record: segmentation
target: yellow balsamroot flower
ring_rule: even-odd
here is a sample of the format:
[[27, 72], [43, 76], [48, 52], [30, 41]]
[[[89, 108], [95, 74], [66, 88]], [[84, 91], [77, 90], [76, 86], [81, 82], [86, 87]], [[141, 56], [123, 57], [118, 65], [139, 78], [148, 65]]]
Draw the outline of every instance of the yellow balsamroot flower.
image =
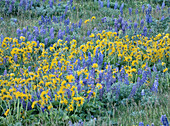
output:
[[98, 64], [96, 63], [94, 63], [92, 67], [94, 68], [98, 68]]
[[93, 38], [94, 37], [96, 36], [92, 33], [89, 37]]
[[83, 106], [84, 101], [84, 98], [82, 97], [73, 97], [73, 100], [75, 100], [77, 105], [78, 105], [79, 108], [82, 104]]
[[61, 100], [60, 103], [63, 104], [67, 105], [68, 103], [68, 102], [64, 97], [64, 100]]
[[20, 35], [20, 39], [23, 41], [25, 41], [25, 37], [21, 36]]
[[4, 42], [2, 42], [1, 46], [2, 48], [6, 48], [7, 46], [8, 45]]
[[44, 43], [40, 43], [40, 47], [44, 48], [45, 46], [45, 44]]
[[37, 46], [37, 42], [36, 41], [32, 41], [32, 44], [35, 48]]
[[142, 65], [142, 67], [143, 69], [146, 65], [146, 63]]
[[74, 109], [73, 104], [70, 104], [68, 108], [69, 108], [69, 111], [73, 111]]
[[164, 72], [168, 71], [168, 68], [166, 68], [162, 71]]
[[132, 66], [136, 66], [138, 63], [138, 61], [137, 60], [133, 60], [132, 62]]
[[8, 115], [9, 111], [9, 109], [7, 109], [7, 110], [4, 114], [6, 117]]
[[125, 57], [125, 61], [129, 62], [132, 61], [132, 57], [128, 56], [129, 57]]
[[49, 105], [48, 107], [48, 111], [49, 110], [54, 107], [51, 105]]
[[131, 68], [131, 72], [137, 72], [137, 71], [134, 67], [132, 70]]
[[2, 95], [4, 96], [0, 98], [3, 100], [7, 100], [5, 101], [12, 100], [12, 96], [8, 95]]
[[54, 47], [50, 47], [50, 51], [52, 52], [56, 50], [55, 49]]
[[98, 83], [97, 83], [96, 87], [99, 89], [102, 89], [102, 85]]
[[73, 75], [71, 74], [72, 75], [67, 75], [66, 78], [69, 82], [70, 83], [72, 83], [74, 79], [75, 79]]
[[11, 78], [12, 77], [16, 75], [14, 73], [10, 73]]
[[27, 94], [23, 94], [23, 98], [26, 102], [28, 100], [29, 96]]
[[94, 16], [90, 19], [93, 20], [97, 18]]
[[43, 76], [43, 80], [48, 80], [48, 75], [44, 75], [46, 76]]
[[4, 58], [0, 57], [0, 65], [3, 65], [3, 59]]
[[89, 22], [91, 21], [88, 19], [84, 21], [85, 25], [88, 21]]
[[166, 65], [166, 63], [162, 62], [162, 66]]
[[48, 93], [46, 91], [42, 91], [41, 95], [40, 96], [41, 98], [45, 98], [43, 97]]
[[36, 103], [37, 105], [38, 101], [35, 101], [33, 102], [31, 107], [34, 108], [35, 106]]
[[83, 52], [86, 52], [87, 50], [86, 45], [81, 45], [80, 48]]

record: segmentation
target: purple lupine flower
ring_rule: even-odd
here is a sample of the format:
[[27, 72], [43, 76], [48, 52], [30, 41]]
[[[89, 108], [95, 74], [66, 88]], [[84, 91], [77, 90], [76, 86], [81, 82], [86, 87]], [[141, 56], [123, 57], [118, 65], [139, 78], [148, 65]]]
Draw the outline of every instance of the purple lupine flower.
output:
[[152, 16], [147, 14], [146, 17], [146, 22], [148, 23], [152, 23]]
[[150, 14], [151, 14], [152, 10], [152, 7], [149, 3], [148, 6], [147, 13]]
[[142, 10], [143, 14], [145, 10], [145, 7], [146, 6], [142, 5]]
[[138, 8], [136, 8], [135, 13], [137, 16], [138, 12]]
[[129, 8], [129, 15], [132, 15], [132, 8]]
[[156, 11], [159, 11], [160, 10], [159, 3], [156, 7]]
[[114, 9], [117, 9], [118, 7], [118, 2], [116, 0], [114, 7]]
[[3, 21], [3, 17], [0, 17], [0, 20]]
[[110, 0], [107, 0], [107, 8], [111, 7], [110, 6]]
[[147, 28], [145, 26], [143, 29], [143, 35], [146, 36], [147, 36]]
[[45, 41], [45, 45], [49, 44], [48, 43], [48, 38], [45, 38], [44, 41]]
[[123, 15], [123, 11], [124, 3], [122, 3], [120, 7], [120, 11], [121, 15]]
[[124, 83], [128, 85], [129, 85], [128, 74], [125, 75]]
[[68, 22], [66, 22], [68, 26], [70, 23], [69, 17], [66, 21]]
[[119, 14], [118, 23], [121, 23], [123, 19]]
[[120, 98], [119, 97], [120, 89], [120, 82], [117, 86], [116, 91], [116, 99]]
[[155, 72], [157, 72], [157, 69], [154, 63], [153, 70]]
[[103, 1], [101, 1], [100, 4], [100, 8], [103, 8]]
[[65, 8], [65, 12], [66, 14], [68, 10], [68, 6], [66, 6]]
[[[137, 85], [135, 83], [132, 88], [132, 90], [128, 98], [130, 99], [131, 98], [136, 94]], [[139, 77], [138, 81], [140, 79]]]
[[50, 30], [50, 35], [51, 39], [54, 39], [54, 30], [53, 26]]
[[3, 75], [6, 76], [7, 74], [7, 70], [5, 68], [4, 73]]
[[33, 33], [37, 38], [39, 36], [39, 32], [38, 27], [34, 26], [34, 30]]
[[58, 61], [58, 65], [60, 69], [62, 65], [60, 61]]
[[43, 25], [42, 24], [41, 20], [40, 22], [39, 20], [39, 26]]
[[151, 126], [154, 126], [154, 123], [152, 123]]
[[62, 39], [62, 31], [63, 30], [59, 29], [58, 34], [58, 39]]
[[169, 126], [169, 123], [167, 118], [166, 115], [162, 115], [160, 121], [161, 119], [161, 123], [165, 126]]
[[10, 4], [8, 12], [11, 13], [13, 8], [12, 4]]
[[28, 36], [32, 33], [29, 32], [27, 32], [27, 36]]
[[28, 66], [28, 71], [31, 72], [31, 66]]
[[134, 24], [134, 30], [137, 30], [137, 27], [138, 25], [136, 21]]
[[49, 4], [52, 9], [53, 7], [53, 1], [51, 0], [49, 0]]
[[142, 76], [142, 78], [140, 82], [140, 86], [146, 82], [147, 78], [147, 74], [148, 72], [147, 71], [143, 71]]
[[27, 29], [25, 28], [23, 28], [23, 34], [26, 35]]
[[143, 97], [145, 94], [144, 89], [142, 89], [141, 94]]
[[37, 41], [37, 37], [35, 36], [34, 35], [33, 41]]
[[54, 23], [58, 23], [58, 18], [54, 16], [53, 17], [53, 21]]
[[66, 33], [70, 34], [69, 33], [69, 26], [66, 26]]
[[3, 64], [7, 64], [6, 63], [7, 60], [5, 56], [3, 59]]
[[78, 27], [81, 28], [82, 23], [82, 19], [80, 19]]
[[45, 107], [41, 107], [42, 112], [45, 113], [43, 112], [47, 109], [46, 105]]
[[93, 93], [92, 90], [88, 95], [87, 99], [89, 100]]
[[161, 20], [162, 22], [165, 18], [166, 17], [162, 16]]
[[39, 71], [38, 70], [38, 67], [35, 67], [35, 72]]
[[98, 65], [101, 66], [102, 66], [103, 60], [103, 55], [100, 51], [98, 59]]
[[20, 37], [21, 31], [22, 30], [18, 29], [17, 29], [16, 33], [17, 31], [17, 36]]
[[102, 68], [106, 69], [107, 62], [104, 62], [104, 67]]
[[144, 123], [143, 122], [139, 122], [139, 126], [144, 126]]
[[163, 10], [165, 6], [165, 1], [163, 1], [161, 8]]
[[122, 29], [124, 35], [125, 33], [125, 25], [122, 25]]
[[155, 92], [159, 91], [158, 90], [158, 88], [159, 84], [157, 78], [154, 82], [151, 90]]
[[88, 52], [88, 57], [87, 64], [90, 66], [92, 64], [91, 59], [91, 54], [92, 53]]
[[142, 29], [144, 25], [144, 19], [142, 19], [140, 23], [140, 28]]
[[16, 53], [14, 56], [14, 62], [17, 63], [17, 59], [18, 57]]
[[[43, 29], [43, 27], [42, 26], [40, 32], [42, 36], [46, 34], [46, 29]], [[43, 26], [43, 25], [42, 25]]]
[[74, 10], [77, 8], [74, 6], [73, 9]]
[[88, 37], [90, 34], [90, 30], [88, 30], [87, 33]]
[[27, 56], [30, 61], [31, 58], [31, 54], [29, 53], [27, 53]]
[[131, 29], [132, 25], [131, 27], [131, 24], [126, 28]]

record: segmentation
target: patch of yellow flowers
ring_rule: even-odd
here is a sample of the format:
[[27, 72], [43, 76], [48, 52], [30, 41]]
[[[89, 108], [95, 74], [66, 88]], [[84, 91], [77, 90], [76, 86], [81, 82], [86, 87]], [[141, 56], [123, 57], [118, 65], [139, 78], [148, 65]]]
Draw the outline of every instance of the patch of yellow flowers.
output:
[[[88, 79], [89, 77], [89, 70], [86, 68], [80, 70], [74, 71], [74, 67], [78, 66], [78, 59], [82, 60], [83, 58], [88, 59], [87, 53], [91, 51], [91, 58], [95, 57], [97, 48], [103, 55], [107, 59], [112, 59], [114, 56], [128, 64], [124, 66], [125, 71], [131, 78], [133, 73], [137, 73], [137, 67], [141, 67], [144, 69], [146, 62], [154, 63], [160, 59], [169, 58], [170, 54], [170, 35], [168, 34], [165, 35], [159, 34], [154, 38], [150, 38], [144, 37], [140, 35], [133, 36], [131, 39], [127, 36], [121, 40], [115, 32], [109, 32], [103, 31], [102, 33], [96, 34], [101, 38], [95, 41], [91, 40], [77, 48], [77, 41], [73, 39], [70, 43], [70, 47], [67, 46], [67, 43], [62, 40], [58, 40], [53, 46], [46, 50], [44, 43], [40, 43], [38, 47], [36, 41], [26, 41], [25, 37], [20, 36], [21, 43], [15, 38], [6, 37], [3, 41], [0, 48], [0, 65], [4, 65], [4, 58], [8, 59], [5, 64], [9, 67], [7, 75], [0, 75], [0, 85], [2, 88], [0, 94], [0, 98], [5, 101], [14, 100], [20, 98], [26, 101], [31, 100], [32, 96], [33, 98], [32, 92], [40, 92], [41, 88], [43, 90], [40, 95], [40, 100], [32, 102], [32, 107], [33, 109], [38, 102], [42, 107], [44, 106], [48, 106], [48, 109], [52, 109], [51, 98], [48, 94], [49, 91], [55, 94], [54, 96], [54, 100], [57, 101], [66, 106], [67, 111], [74, 111], [74, 105], [77, 105], [78, 107], [82, 106], [86, 98], [84, 96], [80, 96], [78, 93], [74, 75], [77, 74], [78, 76], [83, 75]], [[96, 70], [96, 74], [102, 73], [105, 71], [99, 69], [97, 62], [91, 65]], [[102, 85], [96, 82], [95, 86], [98, 90], [102, 89]], [[20, 85], [24, 91], [25, 89], [25, 93], [17, 91], [17, 87]], [[69, 75], [65, 75], [69, 70], [74, 73]], [[66, 91], [70, 90], [71, 95], [70, 99]], [[14, 56], [17, 55], [17, 62], [14, 62]], [[113, 76], [114, 78], [114, 73], [119, 72], [113, 68]], [[83, 81], [81, 79], [80, 82], [81, 86], [84, 87]], [[77, 60], [73, 63], [69, 62], [75, 58]], [[31, 89], [27, 89], [29, 84], [32, 85]], [[164, 72], [168, 71], [168, 68], [166, 68], [162, 71]], [[28, 66], [31, 66], [31, 71], [28, 70]], [[94, 33], [90, 37], [94, 38]], [[86, 93], [89, 94], [90, 88], [89, 89]], [[8, 114], [9, 110], [7, 110], [5, 114]], [[91, 20], [92, 20], [96, 19], [93, 16]], [[162, 66], [166, 65], [163, 61]], [[89, 20], [87, 20], [83, 23], [87, 23]], [[92, 94], [96, 95], [96, 91]], [[55, 72], [48, 72], [53, 70]], [[96, 81], [99, 78], [95, 78]], [[35, 71], [35, 67], [37, 70]]]

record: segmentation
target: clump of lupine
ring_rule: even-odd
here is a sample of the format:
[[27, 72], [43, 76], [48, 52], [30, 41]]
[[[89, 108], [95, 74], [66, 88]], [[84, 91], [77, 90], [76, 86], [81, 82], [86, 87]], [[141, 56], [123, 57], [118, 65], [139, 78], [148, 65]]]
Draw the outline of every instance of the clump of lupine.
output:
[[[169, 123], [167, 118], [166, 115], [162, 115], [160, 121], [161, 119], [161, 123], [164, 124], [159, 126], [169, 126]], [[144, 124], [145, 123], [141, 122], [140, 121], [139, 126], [144, 126]], [[153, 122], [151, 125], [151, 126], [155, 126]], [[150, 125], [145, 125], [148, 126]]]
[[[163, 2], [161, 7], [160, 9], [159, 4], [156, 9], [152, 8], [151, 4], [146, 7], [144, 4], [141, 9], [136, 9], [134, 15], [132, 8], [129, 8], [129, 15], [123, 13], [124, 3], [122, 3], [120, 7], [118, 7], [118, 2], [114, 3], [113, 12], [114, 12], [111, 19], [109, 19], [106, 17], [102, 18], [100, 23], [99, 21], [99, 28], [96, 24], [92, 23], [95, 22], [94, 18], [85, 20], [83, 24], [81, 19], [75, 23], [70, 24], [70, 20], [67, 15], [71, 15], [67, 13], [68, 7], [70, 5], [72, 5], [72, 1], [70, 1], [65, 8], [65, 12], [61, 13], [60, 15], [54, 16], [49, 16], [51, 15], [45, 16], [41, 15], [41, 19], [39, 22], [39, 26], [34, 26], [33, 28], [35, 29], [33, 33], [27, 27], [25, 31], [23, 33], [21, 29], [17, 29], [17, 35], [18, 37], [23, 36], [27, 38], [25, 39], [31, 41], [31, 40], [44, 42], [46, 45], [48, 42], [48, 47], [59, 39], [68, 41], [68, 42], [72, 39], [80, 40], [84, 38], [85, 36], [89, 36], [91, 32], [92, 33], [96, 33], [94, 34], [101, 33], [103, 29], [104, 30], [118, 33], [119, 37], [123, 37], [127, 35], [131, 37], [134, 35], [140, 34], [147, 37], [151, 37], [155, 35], [155, 34], [164, 33], [168, 33], [169, 29], [168, 25], [167, 25], [170, 19], [168, 14], [164, 12], [166, 11], [164, 10], [165, 6]], [[17, 21], [18, 20], [14, 19], [16, 20], [11, 19], [13, 23]], [[140, 15], [139, 16], [139, 12], [140, 11], [144, 14]], [[108, 1], [107, 7], [110, 7]], [[100, 9], [99, 11], [103, 12], [104, 11]], [[127, 15], [129, 18], [128, 20], [126, 17]], [[116, 10], [120, 9], [120, 12]], [[83, 37], [82, 34], [86, 34]], [[169, 13], [169, 8], [168, 10], [167, 8], [168, 12]], [[99, 1], [99, 3], [101, 2], [103, 1]], [[119, 12], [120, 14], [116, 13]], [[51, 30], [54, 29], [56, 30]]]
[[6, 15], [13, 15], [24, 14], [22, 13], [27, 14], [30, 10], [33, 16], [34, 15], [46, 15], [50, 16], [54, 14], [58, 15], [67, 14], [67, 12], [71, 9], [75, 9], [75, 7], [73, 7], [73, 0], [68, 1], [67, 4], [66, 4], [60, 0], [59, 4], [57, 1], [57, 0], [25, 0], [1, 0], [0, 3], [0, 8], [1, 6], [0, 12], [5, 14]]

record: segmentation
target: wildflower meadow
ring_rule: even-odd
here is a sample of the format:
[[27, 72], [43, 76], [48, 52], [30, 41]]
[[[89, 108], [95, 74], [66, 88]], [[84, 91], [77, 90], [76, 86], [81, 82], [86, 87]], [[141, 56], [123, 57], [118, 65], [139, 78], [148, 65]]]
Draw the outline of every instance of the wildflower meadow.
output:
[[29, 125], [36, 126], [42, 125], [49, 126], [60, 126], [64, 125], [69, 126], [169, 126], [170, 116], [170, 16], [170, 0], [0, 0], [0, 126], [25, 126]]

